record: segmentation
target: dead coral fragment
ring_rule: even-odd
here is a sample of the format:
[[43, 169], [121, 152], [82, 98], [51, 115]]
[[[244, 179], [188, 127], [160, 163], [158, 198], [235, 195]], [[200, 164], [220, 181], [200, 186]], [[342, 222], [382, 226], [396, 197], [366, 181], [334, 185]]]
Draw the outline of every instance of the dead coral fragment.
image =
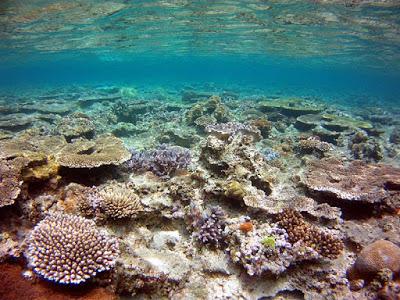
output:
[[300, 213], [290, 209], [285, 209], [282, 213], [278, 214], [278, 225], [287, 231], [289, 241], [293, 244], [300, 241], [306, 246], [312, 248], [321, 255], [330, 259], [334, 259], [338, 257], [344, 248], [343, 242], [339, 239], [331, 235], [321, 231], [321, 230], [306, 222]]
[[126, 161], [130, 158], [131, 154], [124, 146], [121, 140], [113, 136], [102, 136], [92, 141], [84, 140], [79, 140], [64, 147], [58, 155], [57, 161], [62, 166], [70, 168], [90, 168], [99, 167], [105, 165], [119, 165]]
[[107, 216], [114, 219], [118, 219], [132, 217], [144, 208], [142, 206], [138, 196], [133, 191], [118, 185], [113, 185], [105, 188], [100, 191], [99, 195], [101, 198], [100, 206]]
[[26, 160], [22, 158], [18, 158], [11, 160], [0, 160], [0, 207], [1, 207], [13, 204], [19, 195], [21, 191], [21, 186], [23, 182], [21, 174], [23, 166], [25, 166]]
[[26, 255], [30, 265], [34, 271], [45, 278], [59, 283], [72, 284], [79, 284], [94, 276], [99, 272], [111, 269], [114, 265], [115, 261], [119, 254], [119, 249], [117, 241], [98, 231], [93, 221], [78, 216], [63, 214], [54, 214], [47, 217], [36, 225], [32, 232], [28, 241], [28, 249]]

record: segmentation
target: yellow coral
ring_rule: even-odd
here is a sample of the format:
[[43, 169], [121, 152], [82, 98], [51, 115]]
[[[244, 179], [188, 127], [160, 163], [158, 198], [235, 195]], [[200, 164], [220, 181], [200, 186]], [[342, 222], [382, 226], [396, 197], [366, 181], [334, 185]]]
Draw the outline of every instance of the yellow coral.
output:
[[225, 193], [224, 191], [225, 196], [230, 198], [242, 200], [246, 195], [246, 192], [242, 185], [237, 181], [230, 181], [225, 188]]

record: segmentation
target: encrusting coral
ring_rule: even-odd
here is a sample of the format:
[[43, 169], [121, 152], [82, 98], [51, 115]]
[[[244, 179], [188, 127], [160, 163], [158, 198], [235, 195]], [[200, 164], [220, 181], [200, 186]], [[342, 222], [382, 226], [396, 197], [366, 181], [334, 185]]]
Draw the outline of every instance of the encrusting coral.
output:
[[291, 243], [295, 243], [301, 241], [304, 245], [312, 248], [321, 255], [330, 259], [334, 259], [338, 257], [343, 250], [344, 246], [343, 242], [339, 239], [330, 234], [324, 232], [312, 225], [306, 222], [300, 213], [291, 209], [286, 209], [277, 216], [279, 226], [285, 229], [288, 234], [288, 238]]
[[100, 206], [106, 215], [111, 218], [116, 219], [126, 218], [135, 216], [138, 212], [142, 210], [143, 208], [138, 195], [131, 190], [125, 187], [118, 185], [113, 185], [105, 187], [99, 191], [100, 201]]
[[78, 284], [83, 282], [94, 276], [98, 273], [113, 268], [116, 260], [119, 255], [119, 246], [116, 240], [101, 232], [97, 229], [93, 221], [77, 216], [57, 213], [48, 216], [36, 225], [31, 234], [27, 242], [28, 248], [26, 254], [29, 264], [36, 273], [51, 281], [67, 284]]

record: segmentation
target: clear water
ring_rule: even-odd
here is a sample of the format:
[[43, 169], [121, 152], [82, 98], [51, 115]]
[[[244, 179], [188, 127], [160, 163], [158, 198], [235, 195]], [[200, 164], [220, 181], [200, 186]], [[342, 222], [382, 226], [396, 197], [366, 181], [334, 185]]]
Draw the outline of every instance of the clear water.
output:
[[[366, 163], [338, 175], [329, 173], [328, 188], [344, 185], [343, 197], [350, 195], [345, 188], [370, 192], [382, 198], [365, 205], [345, 202], [330, 203], [324, 195], [316, 199], [311, 221], [324, 230], [335, 228], [334, 234], [362, 240], [359, 245], [352, 240], [344, 246], [342, 260], [322, 264], [320, 271], [300, 262], [295, 262], [279, 280], [274, 276], [262, 278], [246, 276], [245, 263], [233, 270], [230, 276], [205, 272], [195, 276], [200, 260], [187, 268], [194, 272], [189, 279], [182, 278], [182, 291], [186, 282], [194, 281], [191, 299], [205, 299], [196, 287], [215, 286], [227, 293], [217, 299], [238, 299], [235, 288], [249, 296], [245, 299], [276, 299], [275, 284], [283, 286], [290, 283], [279, 299], [354, 299], [365, 299], [377, 290], [365, 288], [359, 295], [350, 290], [347, 275], [359, 248], [383, 237], [399, 244], [398, 229], [400, 171], [389, 166], [400, 166], [400, 0], [77, 0], [50, 1], [44, 0], [4, 0], [0, 2], [0, 172], [16, 161], [15, 156], [29, 157], [32, 170], [38, 166], [39, 175], [29, 170], [22, 194], [2, 207], [0, 197], [0, 226], [14, 239], [9, 246], [5, 234], [0, 237], [0, 255], [9, 247], [19, 253], [31, 229], [50, 211], [67, 210], [70, 202], [60, 198], [73, 182], [81, 184], [84, 203], [92, 213], [88, 218], [97, 218], [100, 200], [93, 200], [98, 191], [115, 183], [111, 178], [128, 187], [135, 186], [136, 197], [161, 207], [153, 217], [114, 223], [100, 219], [99, 225], [123, 243], [121, 259], [131, 280], [131, 255], [137, 244], [158, 253], [143, 258], [149, 265], [156, 264], [164, 271], [174, 270], [175, 265], [163, 255], [174, 248], [167, 243], [161, 255], [150, 244], [150, 237], [161, 231], [179, 230], [184, 246], [176, 251], [183, 257], [203, 254], [193, 241], [193, 233], [201, 222], [186, 224], [187, 220], [203, 217], [200, 211], [190, 210], [197, 205], [206, 213], [215, 204], [222, 206], [233, 224], [246, 221], [243, 216], [248, 213], [257, 226], [266, 223], [275, 224], [275, 207], [282, 207], [297, 197], [309, 196], [298, 179], [307, 172], [325, 174], [328, 168], [309, 171], [307, 164], [310, 160], [318, 164], [324, 155], [340, 158], [342, 165], [361, 159]], [[67, 148], [86, 143], [83, 148], [72, 155], [91, 155], [104, 133], [112, 133], [124, 143], [116, 153], [132, 156], [124, 147], [144, 151], [155, 149], [163, 142], [191, 149], [193, 165], [177, 176], [193, 176], [183, 183], [182, 199], [175, 202], [172, 195], [178, 195], [179, 178], [169, 186], [165, 179], [136, 173], [119, 156], [116, 163], [101, 162], [96, 167], [61, 164], [69, 155]], [[228, 121], [260, 125], [266, 132], [255, 145], [244, 139], [234, 144], [244, 155], [235, 148], [228, 151], [228, 159], [240, 160], [249, 153], [264, 156], [263, 166], [279, 178], [275, 182], [268, 173], [255, 176], [246, 173], [253, 164], [246, 162], [226, 178], [201, 161], [210, 151], [202, 144], [207, 138], [206, 122], [224, 122]], [[236, 207], [229, 202], [229, 184], [243, 185], [263, 205], [276, 204], [271, 213], [265, 213], [272, 205], [259, 214], [241, 204]], [[150, 285], [164, 276], [151, 270], [143, 275], [143, 282]], [[206, 94], [198, 102], [184, 99], [185, 91]], [[361, 175], [365, 171], [393, 180], [371, 178], [372, 188]], [[205, 108], [200, 117], [191, 119], [196, 113], [197, 104]], [[162, 299], [158, 295], [142, 296], [138, 290], [138, 299]], [[385, 163], [373, 173], [369, 163]], [[307, 107], [300, 113], [290, 109], [298, 104]], [[225, 265], [233, 261], [220, 249]], [[42, 286], [28, 282], [33, 294]], [[130, 283], [120, 294], [132, 294]], [[218, 108], [228, 115], [217, 120]], [[48, 135], [62, 137], [58, 141], [46, 140]], [[386, 204], [392, 211], [374, 211]], [[335, 216], [324, 220], [325, 209]], [[322, 111], [310, 109], [308, 100]], [[17, 261], [25, 268], [29, 267], [22, 258]], [[294, 280], [290, 276], [304, 267]], [[311, 115], [310, 126], [303, 114]], [[164, 208], [164, 200], [175, 204]], [[61, 293], [68, 298], [68, 287]], [[268, 100], [276, 104], [271, 111]], [[211, 114], [207, 106], [216, 106]], [[288, 103], [283, 109], [277, 102]], [[3, 187], [0, 173], [0, 196]], [[318, 201], [327, 205], [317, 208]], [[7, 151], [18, 151], [7, 157]], [[217, 143], [227, 144], [229, 138]], [[215, 168], [225, 167], [225, 161]], [[140, 226], [146, 230], [134, 231]]]
[[0, 19], [1, 37], [0, 52], [1, 56], [0, 77], [0, 87], [47, 85], [93, 83], [99, 84], [122, 83], [170, 86], [178, 83], [201, 82], [212, 82], [225, 85], [243, 85], [271, 90], [279, 90], [288, 94], [328, 96], [348, 102], [358, 101], [356, 95], [366, 98], [377, 97], [382, 101], [395, 101], [399, 94], [400, 62], [400, 7], [396, 1], [326, 1], [177, 1], [2, 1]]

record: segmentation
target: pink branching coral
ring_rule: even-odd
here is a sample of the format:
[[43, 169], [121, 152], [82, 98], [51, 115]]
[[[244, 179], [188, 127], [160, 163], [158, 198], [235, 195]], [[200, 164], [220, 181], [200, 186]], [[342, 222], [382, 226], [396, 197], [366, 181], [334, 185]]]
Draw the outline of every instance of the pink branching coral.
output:
[[99, 272], [111, 269], [114, 265], [115, 261], [119, 254], [119, 247], [117, 241], [102, 233], [97, 229], [93, 221], [78, 216], [63, 214], [54, 214], [47, 217], [35, 226], [28, 241], [28, 249], [26, 255], [30, 265], [34, 271], [45, 278], [59, 283], [70, 284], [79, 284], [94, 276]]

